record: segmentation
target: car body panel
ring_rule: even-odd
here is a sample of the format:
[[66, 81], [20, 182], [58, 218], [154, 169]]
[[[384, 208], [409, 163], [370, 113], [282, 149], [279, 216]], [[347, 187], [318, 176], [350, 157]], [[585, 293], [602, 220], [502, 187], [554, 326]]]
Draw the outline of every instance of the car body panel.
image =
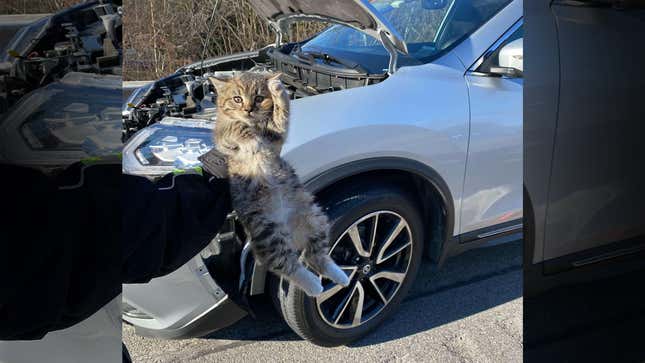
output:
[[557, 30], [548, 1], [527, 1], [526, 12], [531, 14], [531, 31], [525, 33], [526, 43], [536, 45], [526, 49], [525, 68], [529, 70], [525, 75], [527, 86], [524, 91], [523, 107], [525, 111], [524, 126], [524, 185], [528, 195], [528, 202], [525, 207], [527, 212], [531, 212], [531, 221], [535, 226], [532, 236], [526, 238], [526, 243], [532, 243], [532, 253], [528, 261], [539, 264], [543, 259], [544, 226], [546, 217], [550, 172], [555, 130], [557, 125], [557, 109], [559, 93], [559, 79], [560, 75], [559, 60], [559, 49], [552, 44], [557, 44]]
[[461, 222], [460, 233], [465, 233], [517, 219], [521, 219], [523, 213], [522, 192], [522, 153], [523, 149], [522, 136], [522, 92], [523, 84], [522, 80], [470, 75], [465, 76], [468, 80], [471, 116], [469, 149], [461, 208]]
[[523, 144], [522, 140], [523, 124], [523, 114], [522, 99], [523, 81], [522, 77], [492, 76], [486, 72], [489, 66], [482, 67], [483, 63], [491, 64], [490, 60], [485, 62], [483, 58], [492, 57], [499, 53], [497, 61], [501, 63], [501, 54], [511, 46], [518, 56], [516, 63], [522, 68], [522, 50], [523, 20], [514, 22], [471, 67], [465, 75], [469, 90], [470, 112], [470, 135], [462, 204], [460, 234], [469, 238], [462, 238], [462, 242], [480, 234], [487, 235], [496, 231], [499, 226], [511, 223], [506, 228], [517, 226], [523, 215], [522, 187], [523, 177]]
[[[633, 31], [642, 28], [643, 12], [627, 12], [609, 7], [592, 7], [572, 6], [567, 3], [553, 3], [551, 9], [557, 26], [559, 50], [559, 66], [562, 70], [559, 86], [559, 98], [548, 201], [543, 259], [547, 260], [631, 238], [645, 236], [645, 197], [641, 189], [644, 184], [633, 182], [644, 178], [639, 166], [645, 164], [645, 153], [636, 151], [642, 148], [642, 119], [636, 120], [635, 115], [642, 115], [642, 83], [634, 82], [634, 74], [628, 70], [639, 70], [645, 61], [643, 46], [633, 49], [633, 44], [642, 43], [643, 31]], [[629, 160], [637, 167], [627, 168], [616, 160]], [[625, 71], [598, 72], [605, 69]]]
[[[468, 116], [468, 97], [461, 64], [453, 55], [448, 54], [435, 62], [417, 67], [404, 67], [383, 82], [367, 87], [355, 88], [296, 100], [292, 102], [291, 122], [288, 139], [283, 149], [283, 156], [291, 163], [302, 180], [306, 181], [331, 168], [357, 160], [385, 156], [399, 157], [414, 160], [430, 166], [442, 176], [449, 188], [456, 206], [461, 195], [467, 148]], [[421, 112], [418, 105], [424, 105]]]

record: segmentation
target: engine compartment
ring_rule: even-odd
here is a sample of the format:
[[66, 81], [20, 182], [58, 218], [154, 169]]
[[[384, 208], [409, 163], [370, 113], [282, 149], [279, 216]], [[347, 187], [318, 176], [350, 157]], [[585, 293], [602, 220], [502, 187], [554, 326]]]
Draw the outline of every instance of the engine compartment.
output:
[[85, 2], [39, 20], [19, 30], [9, 44], [3, 49], [4, 53], [0, 58], [0, 115], [29, 92], [61, 79], [70, 72], [78, 72], [115, 75], [121, 75], [122, 35], [121, 0], [99, 0]]
[[237, 72], [247, 71], [262, 72], [282, 72], [281, 80], [286, 87], [291, 99], [295, 99], [379, 83], [387, 78], [387, 73], [377, 74], [370, 74], [357, 64], [338, 63], [335, 59], [317, 59], [303, 56], [296, 51], [301, 43], [289, 43], [278, 47], [268, 46], [258, 51], [239, 54], [197, 62], [181, 68], [171, 75], [158, 80], [134, 91], [123, 107], [123, 118], [122, 141], [126, 141], [139, 130], [157, 122], [166, 117], [194, 118], [204, 120], [215, 120], [216, 110], [216, 92], [208, 80], [209, 76], [233, 75]]

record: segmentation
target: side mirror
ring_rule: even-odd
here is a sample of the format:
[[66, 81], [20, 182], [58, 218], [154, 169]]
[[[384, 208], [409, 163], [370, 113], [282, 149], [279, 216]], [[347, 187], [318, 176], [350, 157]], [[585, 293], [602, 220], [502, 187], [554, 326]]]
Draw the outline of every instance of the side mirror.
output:
[[501, 76], [514, 77], [521, 77], [523, 73], [523, 38], [519, 38], [503, 46], [500, 50], [498, 58], [498, 66], [491, 67], [490, 72]]
[[432, 10], [441, 9], [445, 8], [448, 4], [449, 0], [421, 0], [422, 2], [422, 8], [425, 9]]

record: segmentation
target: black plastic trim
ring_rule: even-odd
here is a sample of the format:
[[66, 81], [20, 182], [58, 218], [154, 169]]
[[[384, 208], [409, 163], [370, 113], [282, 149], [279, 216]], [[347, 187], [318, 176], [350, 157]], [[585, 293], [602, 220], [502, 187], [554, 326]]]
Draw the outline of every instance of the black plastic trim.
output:
[[624, 259], [629, 259], [635, 256], [645, 256], [645, 235], [609, 243], [598, 247], [547, 260], [542, 263], [544, 275], [551, 275], [561, 273], [570, 270], [584, 267], [595, 264], [610, 263]]
[[619, 0], [618, 1], [614, 0], [553, 0], [550, 6], [565, 6], [587, 8], [610, 8], [623, 2]]
[[445, 210], [446, 225], [444, 231], [444, 241], [451, 240], [454, 227], [454, 218], [455, 210], [452, 196], [448, 187], [444, 180], [433, 168], [415, 160], [398, 157], [377, 157], [354, 161], [329, 169], [304, 183], [306, 188], [313, 193], [315, 193], [336, 182], [366, 172], [384, 170], [395, 170], [408, 172], [422, 177], [433, 185], [441, 197], [441, 201]]
[[164, 329], [158, 330], [154, 329], [150, 329], [135, 325], [135, 331], [137, 335], [149, 337], [157, 337], [165, 339], [179, 339], [199, 337], [224, 328], [233, 324], [240, 320], [247, 315], [247, 312], [241, 308], [228, 297], [220, 303], [221, 304], [196, 320], [186, 325], [176, 329]]

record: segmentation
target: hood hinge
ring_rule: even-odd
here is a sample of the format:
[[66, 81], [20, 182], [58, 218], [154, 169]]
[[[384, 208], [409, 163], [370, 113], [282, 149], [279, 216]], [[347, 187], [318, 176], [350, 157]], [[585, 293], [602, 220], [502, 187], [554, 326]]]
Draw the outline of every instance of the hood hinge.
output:
[[[391, 40], [387, 37], [384, 31], [380, 31], [379, 34], [382, 43], [385, 48], [389, 54], [388, 70], [387, 71], [388, 75], [392, 74], [397, 70], [398, 66], [398, 52]], [[269, 24], [272, 29], [276, 34], [275, 43], [276, 48], [283, 44], [283, 37], [285, 30], [277, 24], [273, 22], [269, 22]]]
[[271, 22], [269, 22], [270, 28], [274, 31], [276, 35], [275, 42], [275, 46], [276, 48], [283, 44], [283, 29], [279, 28], [281, 27], [275, 23]]
[[383, 31], [379, 32], [383, 46], [385, 47], [389, 54], [388, 70], [387, 71], [388, 75], [392, 75], [396, 71], [398, 67], [398, 52], [393, 44], [389, 38], [385, 35]]

